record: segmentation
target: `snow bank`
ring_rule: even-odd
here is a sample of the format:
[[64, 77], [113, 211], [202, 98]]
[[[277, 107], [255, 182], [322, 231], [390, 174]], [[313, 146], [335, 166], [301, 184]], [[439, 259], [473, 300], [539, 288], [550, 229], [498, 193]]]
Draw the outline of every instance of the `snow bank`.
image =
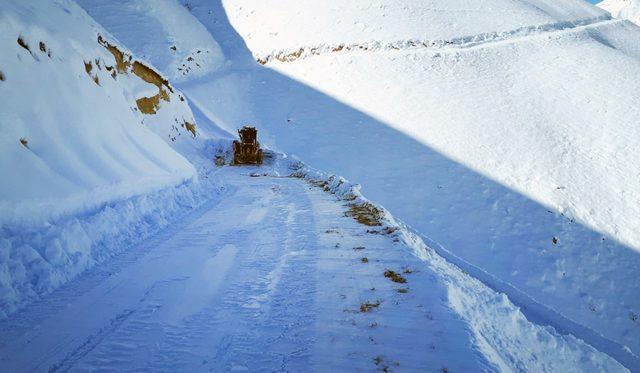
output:
[[133, 197], [107, 203], [92, 211], [51, 222], [45, 225], [27, 228], [0, 227], [0, 319], [12, 313], [73, 279], [84, 271], [143, 241], [170, 224], [176, 224], [183, 216], [209, 201], [222, 198], [225, 183], [216, 177], [210, 159], [217, 155], [230, 159], [231, 141], [218, 139], [207, 139], [197, 142], [197, 148], [200, 158], [192, 158], [199, 172], [199, 181], [189, 180], [180, 185]]
[[223, 65], [224, 58], [217, 43], [197, 19], [190, 14], [188, 3], [183, 6], [175, 0], [115, 0], [111, 1], [95, 0], [77, 0], [78, 4], [139, 57], [149, 61], [174, 83], [205, 75], [214, 71]]
[[597, 4], [597, 6], [611, 13], [613, 17], [626, 19], [631, 21], [640, 26], [640, 0], [605, 0]]
[[49, 220], [87, 211], [110, 201], [127, 198], [183, 183], [195, 177], [195, 171], [191, 164], [140, 122], [146, 122], [160, 132], [174, 126], [179, 127], [194, 119], [185, 101], [181, 104], [176, 92], [167, 97], [167, 110], [153, 117], [140, 115], [135, 101], [146, 95], [154, 95], [158, 88], [127, 72], [116, 71], [114, 56], [98, 40], [99, 35], [109, 36], [85, 12], [70, 1], [30, 1], [2, 4], [0, 42], [4, 52], [0, 58], [0, 69], [4, 77], [0, 83], [2, 128], [0, 154], [0, 168], [6, 173], [0, 184], [0, 225], [41, 225]]
[[73, 217], [32, 232], [3, 230], [0, 240], [0, 318], [5, 317], [20, 307], [33, 301], [57, 288], [72, 279], [85, 270], [143, 240], [202, 203], [203, 198], [201, 190], [189, 182], [176, 188], [168, 188], [152, 193], [109, 204], [92, 215]]
[[[360, 185], [348, 182], [345, 178], [321, 172], [296, 161], [289, 161], [290, 176], [301, 178], [346, 202], [351, 211], [358, 207], [376, 219], [375, 224], [363, 223], [373, 227], [366, 232], [387, 235], [405, 245], [433, 271], [448, 288], [448, 300], [453, 310], [470, 325], [483, 354], [502, 371], [627, 371], [606, 353], [630, 366], [637, 366], [640, 359], [618, 345], [608, 349], [604, 346], [599, 351], [572, 335], [560, 335], [553, 327], [536, 325], [530, 322], [518, 307], [513, 304], [506, 295], [497, 292], [443, 258], [423, 241], [418, 235], [383, 207], [369, 200], [362, 195]], [[360, 216], [352, 216], [357, 220], [362, 222]], [[521, 304], [526, 308], [534, 304]], [[565, 324], [567, 320], [559, 320]]]
[[88, 268], [156, 231], [203, 200], [202, 191], [211, 180], [199, 184], [196, 165], [204, 175], [204, 161], [194, 160], [195, 166], [176, 150], [191, 157], [213, 145], [199, 136], [193, 115], [184, 96], [149, 64], [136, 58], [72, 1], [29, 0], [17, 2], [3, 2], [0, 11], [0, 89], [0, 145], [0, 168], [4, 175], [0, 180], [0, 317], [52, 290]]

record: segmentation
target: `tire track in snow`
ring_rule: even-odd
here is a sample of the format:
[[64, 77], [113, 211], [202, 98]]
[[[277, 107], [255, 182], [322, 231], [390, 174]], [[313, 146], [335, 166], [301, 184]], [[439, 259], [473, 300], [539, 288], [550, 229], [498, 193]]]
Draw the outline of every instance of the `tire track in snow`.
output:
[[610, 23], [617, 23], [622, 21], [613, 19], [608, 15], [569, 22], [567, 21], [541, 25], [527, 26], [508, 31], [496, 32], [490, 32], [444, 40], [412, 39], [387, 42], [381, 41], [358, 42], [354, 43], [324, 44], [313, 46], [304, 46], [294, 50], [290, 49], [275, 51], [262, 55], [254, 55], [258, 63], [264, 65], [275, 60], [286, 63], [315, 56], [333, 53], [340, 53], [357, 51], [368, 52], [374, 52], [398, 50], [425, 49], [441, 50], [447, 48], [463, 49], [487, 44], [524, 38], [530, 36], [568, 31]]

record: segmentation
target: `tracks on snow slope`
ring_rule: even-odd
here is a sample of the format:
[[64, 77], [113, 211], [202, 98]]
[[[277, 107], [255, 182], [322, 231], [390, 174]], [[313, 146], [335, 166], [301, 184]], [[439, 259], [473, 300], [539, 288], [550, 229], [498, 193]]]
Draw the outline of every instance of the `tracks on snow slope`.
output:
[[574, 30], [604, 24], [623, 22], [619, 20], [614, 20], [609, 16], [593, 17], [570, 22], [560, 22], [541, 25], [521, 27], [510, 31], [490, 32], [444, 40], [412, 39], [386, 42], [382, 41], [374, 41], [354, 43], [324, 44], [313, 46], [304, 46], [294, 50], [288, 49], [276, 51], [263, 55], [255, 56], [258, 63], [265, 64], [273, 61], [290, 62], [315, 56], [333, 53], [349, 52], [353, 51], [372, 52], [395, 50], [430, 49], [436, 50], [448, 48], [461, 49], [487, 44], [517, 39], [529, 36]]

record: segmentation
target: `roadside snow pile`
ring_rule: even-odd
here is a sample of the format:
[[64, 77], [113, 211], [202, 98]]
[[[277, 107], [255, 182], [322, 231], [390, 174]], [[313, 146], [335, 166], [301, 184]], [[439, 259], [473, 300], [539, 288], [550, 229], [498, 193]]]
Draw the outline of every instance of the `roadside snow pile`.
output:
[[[427, 270], [433, 272], [448, 288], [448, 300], [453, 310], [471, 326], [477, 342], [482, 348], [482, 353], [493, 363], [503, 371], [627, 371], [607, 354], [628, 366], [638, 366], [640, 359], [621, 346], [606, 340], [604, 344], [597, 338], [591, 341], [599, 344], [600, 352], [572, 334], [561, 335], [552, 327], [535, 325], [528, 320], [519, 307], [515, 306], [505, 294], [499, 293], [446, 260], [424, 242], [421, 237], [403, 223], [395, 219], [390, 212], [362, 195], [360, 185], [351, 183], [342, 177], [324, 173], [309, 167], [300, 162], [280, 160], [292, 170], [289, 176], [303, 179], [344, 201], [349, 209], [347, 215], [368, 227], [367, 233], [386, 235], [407, 246], [415, 256], [423, 260]], [[523, 304], [523, 308], [534, 307], [534, 304]], [[565, 325], [560, 324], [563, 330]]]
[[197, 174], [195, 166], [172, 148], [186, 151], [205, 147], [205, 143], [193, 139], [198, 133], [192, 113], [184, 97], [148, 64], [134, 58], [72, 1], [27, 0], [16, 2], [2, 2], [0, 14], [0, 94], [2, 98], [0, 105], [0, 168], [4, 175], [0, 180], [0, 317], [42, 294], [50, 291], [92, 265], [155, 230], [197, 202]]
[[87, 269], [147, 238], [201, 203], [205, 197], [202, 189], [189, 184], [185, 184], [174, 188], [168, 188], [152, 193], [109, 204], [92, 215], [75, 217], [57, 222], [42, 229], [31, 231], [22, 231], [14, 235], [5, 230], [0, 238], [0, 320], [23, 305], [31, 302], [59, 287]]
[[597, 4], [597, 6], [610, 12], [614, 17], [626, 19], [631, 21], [640, 26], [640, 0], [605, 0]]
[[[580, 0], [478, 1], [382, 2], [380, 7], [359, 2], [235, 1], [224, 2], [230, 26], [217, 6], [205, 0], [192, 0], [194, 14], [221, 44], [230, 66], [210, 79], [185, 83], [182, 87], [194, 106], [227, 129], [237, 123], [255, 123], [264, 141], [275, 149], [298, 156], [311, 166], [338, 173], [363, 185], [369, 198], [375, 199], [416, 230], [425, 233], [459, 257], [556, 312], [640, 354], [640, 283], [628, 280], [640, 276], [640, 189], [637, 182], [640, 103], [640, 30], [629, 22], [613, 20], [603, 11]], [[280, 50], [292, 58], [273, 58], [263, 66], [242, 64], [248, 57], [277, 56]], [[414, 44], [418, 41], [451, 41], [434, 47]], [[248, 50], [233, 46], [246, 41]]]
[[[110, 31], [119, 41], [132, 50], [139, 57], [149, 61], [155, 66], [171, 81], [175, 83], [205, 75], [218, 69], [224, 62], [224, 58], [217, 43], [197, 19], [190, 14], [188, 4], [183, 6], [175, 0], [77, 0], [78, 4], [82, 7], [104, 27]], [[102, 18], [103, 14], [110, 14]]]

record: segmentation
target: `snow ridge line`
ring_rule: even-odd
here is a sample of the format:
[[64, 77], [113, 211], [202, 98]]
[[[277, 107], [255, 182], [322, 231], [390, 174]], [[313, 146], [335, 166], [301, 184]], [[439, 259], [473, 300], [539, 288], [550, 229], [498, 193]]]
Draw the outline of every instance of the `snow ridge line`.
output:
[[[497, 306], [507, 307], [524, 315], [529, 322], [542, 326], [553, 331], [552, 334], [561, 335], [578, 343], [584, 343], [592, 349], [608, 355], [626, 368], [632, 371], [640, 371], [640, 357], [627, 347], [602, 335], [596, 331], [569, 318], [557, 311], [539, 302], [524, 292], [457, 256], [432, 239], [420, 233], [396, 218], [385, 208], [369, 200], [360, 193], [361, 185], [351, 183], [342, 177], [318, 171], [297, 160], [289, 166], [293, 171], [289, 176], [303, 179], [314, 185], [323, 187], [325, 191], [352, 205], [370, 205], [381, 213], [380, 220], [382, 224], [379, 231], [372, 231], [372, 233], [387, 234], [413, 250], [413, 254], [428, 264], [454, 287], [460, 287], [465, 295], [478, 294], [489, 295], [480, 301], [486, 304], [460, 306], [471, 310], [463, 310], [461, 316], [472, 323], [479, 309], [483, 311], [490, 310], [496, 306], [496, 301], [486, 292], [487, 288], [505, 298]], [[484, 285], [479, 287], [474, 282]], [[478, 333], [483, 334], [486, 330]]]
[[324, 44], [313, 46], [301, 47], [295, 50], [290, 49], [276, 50], [263, 55], [253, 54], [257, 62], [264, 65], [275, 60], [281, 62], [293, 62], [297, 60], [325, 54], [356, 51], [376, 52], [394, 50], [427, 49], [439, 49], [452, 48], [461, 49], [529, 36], [575, 29], [582, 27], [586, 27], [605, 22], [621, 22], [618, 20], [614, 20], [609, 14], [597, 17], [582, 19], [574, 21], [568, 21], [532, 26], [525, 26], [510, 31], [490, 32], [444, 40], [412, 39], [387, 42], [379, 41], [372, 41], [356, 43]]

